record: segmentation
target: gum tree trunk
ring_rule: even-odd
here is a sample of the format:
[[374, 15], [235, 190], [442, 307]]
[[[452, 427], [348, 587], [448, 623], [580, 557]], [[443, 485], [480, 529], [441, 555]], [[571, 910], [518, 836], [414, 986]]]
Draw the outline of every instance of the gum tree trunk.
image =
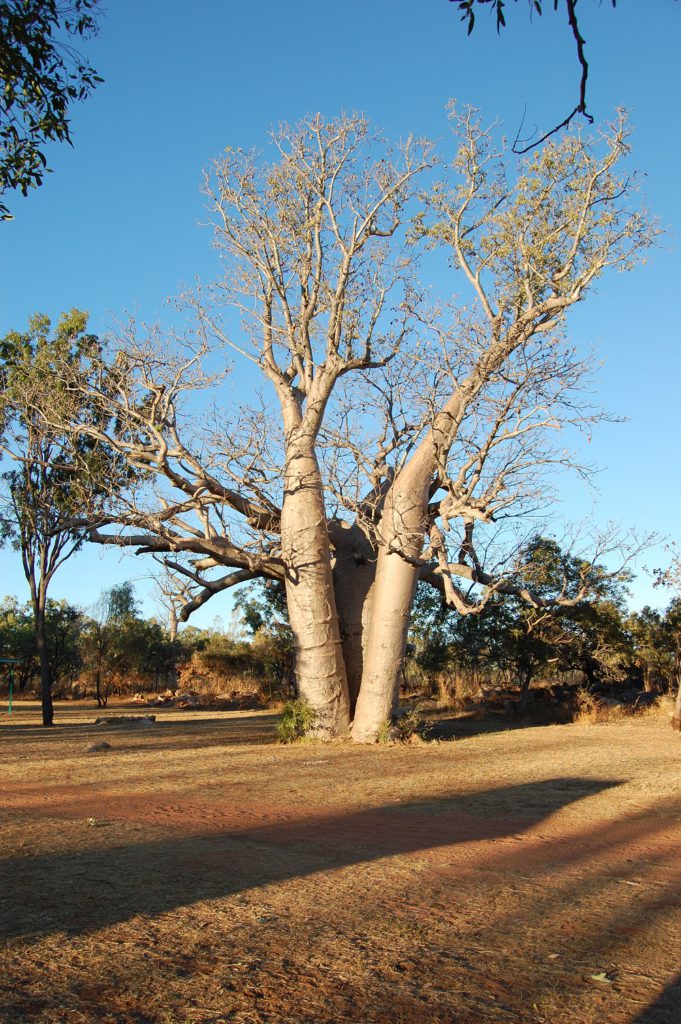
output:
[[285, 584], [290, 623], [294, 638], [298, 695], [310, 704], [316, 715], [314, 734], [324, 739], [347, 735], [350, 723], [349, 697], [331, 567], [331, 550], [327, 528], [321, 476], [312, 445], [292, 442], [288, 446], [285, 476], [285, 490], [281, 519], [282, 556], [287, 567]]
[[35, 634], [40, 666], [42, 719], [43, 726], [50, 727], [54, 725], [54, 716], [52, 696], [52, 683], [50, 667], [45, 616], [45, 600], [39, 595], [34, 604], [34, 616]]
[[531, 682], [534, 674], [533, 667], [530, 663], [526, 662], [519, 665], [521, 682], [519, 701], [519, 705], [520, 715], [526, 714]]
[[677, 691], [672, 720], [672, 728], [677, 731], [681, 732], [681, 672], [679, 672], [677, 678]]

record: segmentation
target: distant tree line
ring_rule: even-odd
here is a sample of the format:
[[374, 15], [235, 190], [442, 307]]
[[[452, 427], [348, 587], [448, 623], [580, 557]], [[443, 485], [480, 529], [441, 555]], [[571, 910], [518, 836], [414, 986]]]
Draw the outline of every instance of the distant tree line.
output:
[[[594, 689], [604, 686], [634, 686], [648, 693], [677, 693], [681, 679], [681, 597], [674, 598], [664, 612], [647, 606], [632, 613], [627, 606], [627, 574], [618, 579], [604, 576], [595, 584], [596, 596], [572, 606], [536, 607], [516, 595], [491, 601], [475, 616], [454, 614], [431, 587], [418, 586], [412, 617], [405, 686], [420, 686], [441, 697], [461, 696], [498, 683], [517, 688], [520, 711], [524, 711], [534, 682], [561, 679]], [[107, 589], [87, 613], [65, 601], [47, 600], [46, 633], [51, 688], [57, 697], [91, 697], [104, 707], [111, 696], [129, 696], [138, 691], [157, 693], [170, 688], [223, 694], [250, 693], [272, 701], [294, 693], [294, 647], [283, 590], [280, 584], [258, 582], [242, 588], [235, 599], [239, 629], [186, 627], [176, 635], [155, 618], [143, 618], [130, 582]], [[14, 671], [17, 694], [32, 694], [39, 686], [40, 664], [31, 605], [6, 596], [0, 603], [0, 656], [21, 659]], [[580, 584], [584, 570], [578, 559], [564, 552], [556, 541], [536, 535], [523, 549], [524, 561], [514, 578], [517, 588], [531, 587], [536, 596], [560, 586], [568, 593]], [[7, 671], [1, 681], [7, 689]]]
[[[48, 599], [45, 614], [47, 661], [51, 688], [56, 696], [87, 693], [97, 698], [99, 704], [105, 707], [110, 694], [130, 687], [155, 689], [167, 683], [179, 653], [169, 641], [164, 627], [154, 619], [143, 619], [131, 585], [126, 583], [106, 590], [89, 614], [62, 600]], [[34, 691], [40, 681], [41, 667], [31, 602], [23, 604], [12, 597], [5, 597], [0, 604], [0, 656], [22, 659], [15, 669], [15, 681], [18, 693]]]
[[[247, 642], [228, 631], [187, 627], [177, 637], [155, 618], [143, 618], [131, 583], [123, 583], [103, 592], [93, 608], [86, 612], [63, 600], [46, 600], [46, 643], [50, 688], [56, 697], [95, 697], [99, 706], [106, 707], [111, 696], [129, 696], [138, 691], [155, 693], [178, 686], [196, 691], [260, 693], [265, 699], [290, 695], [293, 683], [292, 643], [287, 628], [256, 621], [258, 600], [253, 599], [249, 622], [251, 636]], [[41, 666], [31, 602], [22, 603], [12, 596], [0, 600], [0, 657], [19, 659], [13, 670], [17, 696], [37, 694], [41, 685]], [[0, 686], [6, 693], [9, 680], [8, 669], [0, 667]]]
[[[626, 580], [603, 579], [594, 598], [569, 607], [537, 608], [514, 597], [490, 602], [477, 617], [451, 615], [428, 587], [418, 587], [410, 633], [411, 666], [451, 695], [470, 692], [486, 684], [504, 682], [517, 687], [521, 710], [526, 706], [532, 683], [544, 679], [570, 679], [591, 689], [610, 685], [634, 686], [648, 693], [677, 693], [681, 679], [681, 598], [675, 597], [664, 612], [647, 606], [639, 611], [628, 611]], [[575, 572], [574, 560], [564, 555], [555, 541], [537, 537], [525, 549], [527, 560], [525, 578], [532, 578], [541, 592], [541, 576]]]

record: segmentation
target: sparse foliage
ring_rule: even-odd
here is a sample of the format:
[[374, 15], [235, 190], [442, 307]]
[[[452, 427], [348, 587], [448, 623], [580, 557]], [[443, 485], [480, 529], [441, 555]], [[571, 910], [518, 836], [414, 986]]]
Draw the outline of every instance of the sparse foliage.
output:
[[[580, 394], [591, 369], [565, 339], [565, 317], [607, 270], [631, 268], [652, 244], [657, 231], [645, 215], [626, 206], [637, 181], [619, 168], [629, 149], [625, 117], [591, 137], [570, 133], [527, 156], [513, 174], [503, 161], [503, 146], [472, 111], [450, 111], [457, 139], [454, 159], [433, 178], [431, 146], [411, 140], [394, 150], [361, 117], [311, 118], [273, 133], [274, 161], [229, 149], [205, 181], [225, 274], [215, 287], [190, 296], [196, 324], [192, 338], [169, 343], [130, 326], [110, 361], [96, 361], [85, 385], [77, 377], [68, 384], [95, 413], [70, 425], [77, 435], [113, 449], [138, 475], [138, 486], [111, 500], [107, 514], [89, 522], [93, 539], [157, 554], [192, 584], [182, 617], [233, 585], [260, 578], [283, 584], [295, 649], [298, 693], [315, 710], [317, 734], [344, 735], [370, 742], [395, 712], [414, 591], [420, 578], [439, 588], [447, 605], [462, 615], [478, 615], [499, 596], [518, 596], [534, 607], [576, 606], [592, 592], [593, 578], [586, 559], [575, 588], [536, 594], [512, 579], [517, 541], [503, 549], [505, 521], [548, 501], [547, 470], [575, 463], [557, 439], [563, 426], [590, 427], [600, 416]], [[427, 302], [415, 284], [415, 264], [424, 245], [447, 254], [472, 300], [468, 305]], [[259, 370], [274, 399], [229, 408], [219, 362], [231, 351]], [[214, 394], [212, 411], [192, 420], [187, 401], [199, 390]], [[593, 557], [605, 558], [607, 543]]]
[[[554, 11], [564, 7], [567, 17], [567, 24], [575, 46], [580, 73], [577, 103], [569, 114], [552, 128], [528, 143], [517, 136], [513, 152], [524, 153], [540, 145], [556, 133], [569, 126], [573, 119], [580, 115], [591, 125], [594, 120], [587, 107], [587, 87], [589, 68], [585, 49], [586, 41], [582, 34], [577, 12], [577, 0], [532, 0], [525, 0], [530, 17], [536, 15], [541, 16], [545, 8], [552, 6]], [[476, 11], [485, 8], [494, 15], [498, 33], [506, 27], [506, 10], [509, 0], [449, 0], [455, 3], [461, 13], [461, 19], [467, 26], [469, 36], [475, 27]], [[610, 0], [612, 8], [616, 7], [617, 0]]]
[[[50, 141], [71, 142], [69, 115], [72, 104], [87, 98], [101, 79], [87, 61], [78, 53], [73, 44], [94, 34], [97, 28], [95, 15], [99, 0], [1, 0], [0, 5], [0, 78], [3, 88], [0, 104], [0, 197], [16, 188], [25, 196], [31, 188], [39, 187], [48, 168], [44, 145]], [[0, 219], [10, 219], [8, 207], [0, 200]]]

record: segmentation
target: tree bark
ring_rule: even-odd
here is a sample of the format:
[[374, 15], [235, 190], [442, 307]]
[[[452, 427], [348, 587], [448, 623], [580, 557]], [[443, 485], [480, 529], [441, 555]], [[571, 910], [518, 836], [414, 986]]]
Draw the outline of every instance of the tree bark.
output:
[[392, 484], [379, 525], [380, 540], [363, 676], [353, 727], [353, 739], [359, 742], [375, 742], [381, 729], [397, 709], [411, 610], [420, 571], [419, 562], [426, 534], [430, 488], [438, 468], [438, 461], [446, 458], [467, 401], [480, 389], [485, 374], [479, 372], [452, 395], [435, 418], [430, 430]]
[[54, 726], [54, 716], [52, 696], [52, 685], [47, 638], [45, 615], [45, 601], [43, 595], [39, 595], [34, 602], [34, 620], [36, 640], [40, 666], [41, 694], [42, 724], [46, 727]]
[[380, 524], [381, 547], [378, 554], [362, 681], [352, 730], [353, 740], [360, 742], [375, 742], [382, 728], [390, 719], [397, 707], [411, 611], [419, 573], [417, 561], [422, 549], [432, 461], [428, 452], [417, 454], [393, 485]]
[[672, 728], [676, 731], [681, 732], [681, 674], [679, 672], [677, 682], [677, 691], [672, 720]]
[[332, 519], [329, 524], [329, 531], [334, 550], [333, 581], [348, 688], [351, 719], [354, 715], [361, 685], [366, 647], [367, 631], [372, 604], [376, 565], [376, 554], [370, 542], [358, 525]]
[[285, 584], [290, 623], [294, 638], [298, 696], [309, 703], [317, 716], [312, 733], [324, 739], [346, 735], [349, 730], [349, 698], [331, 568], [331, 548], [327, 528], [321, 476], [312, 445], [298, 445], [291, 443], [287, 452], [284, 497], [281, 519], [282, 556], [286, 566]]
[[533, 669], [530, 665], [526, 664], [521, 667], [521, 686], [519, 700], [520, 715], [524, 715], [526, 713], [530, 687], [533, 676]]

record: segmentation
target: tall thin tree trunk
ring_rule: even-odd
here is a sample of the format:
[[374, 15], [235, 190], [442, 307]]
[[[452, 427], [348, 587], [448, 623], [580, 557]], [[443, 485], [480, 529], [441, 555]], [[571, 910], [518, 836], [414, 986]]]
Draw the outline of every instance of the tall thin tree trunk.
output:
[[672, 728], [677, 731], [681, 732], [681, 670], [677, 675], [677, 691], [672, 720]]
[[52, 682], [50, 668], [45, 615], [45, 604], [44, 595], [40, 592], [34, 602], [34, 621], [36, 641], [40, 666], [42, 721], [43, 726], [49, 727], [54, 725], [54, 716], [52, 694]]
[[294, 638], [298, 695], [309, 703], [316, 715], [314, 734], [324, 738], [346, 735], [349, 729], [349, 698], [332, 576], [331, 553], [319, 468], [312, 446], [290, 445], [287, 454], [284, 497], [281, 519], [282, 554], [287, 568], [285, 585], [290, 622]]
[[533, 667], [528, 664], [520, 665], [521, 675], [521, 685], [519, 701], [519, 705], [521, 716], [526, 713], [530, 687], [533, 676]]

